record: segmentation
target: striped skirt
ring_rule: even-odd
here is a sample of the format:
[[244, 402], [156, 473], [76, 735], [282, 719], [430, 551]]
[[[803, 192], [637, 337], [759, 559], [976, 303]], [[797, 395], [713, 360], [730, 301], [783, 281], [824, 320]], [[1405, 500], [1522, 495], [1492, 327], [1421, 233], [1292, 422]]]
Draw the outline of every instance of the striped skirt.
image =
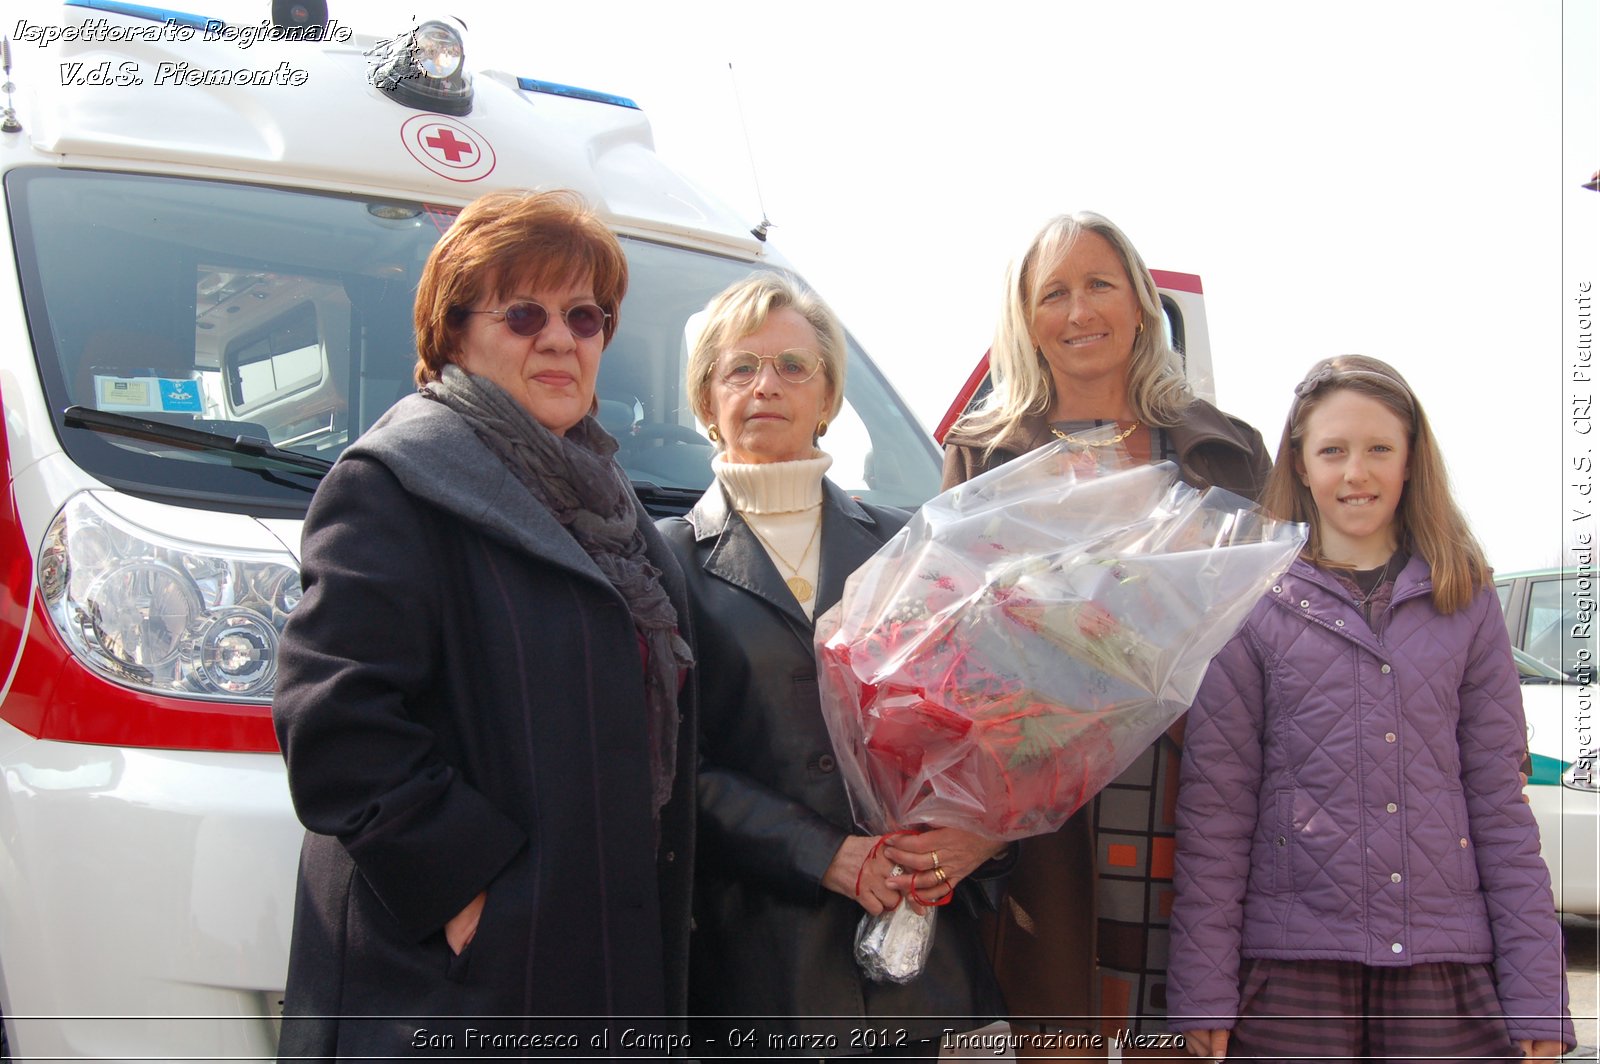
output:
[[1491, 964], [1425, 963], [1401, 967], [1370, 967], [1357, 962], [1320, 960], [1302, 961], [1246, 958], [1242, 961], [1240, 1014], [1228, 1045], [1228, 1060], [1286, 1061], [1338, 1060], [1452, 1062], [1521, 1061], [1521, 1051], [1510, 1036], [1496, 992]]

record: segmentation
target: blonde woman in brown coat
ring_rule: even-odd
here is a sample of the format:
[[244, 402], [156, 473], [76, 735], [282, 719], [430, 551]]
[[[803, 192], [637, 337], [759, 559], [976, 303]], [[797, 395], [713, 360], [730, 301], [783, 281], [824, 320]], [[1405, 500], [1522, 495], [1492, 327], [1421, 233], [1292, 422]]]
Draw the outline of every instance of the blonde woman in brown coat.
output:
[[[1054, 218], [1041, 229], [1008, 274], [1003, 309], [991, 355], [992, 394], [984, 405], [959, 420], [945, 439], [945, 489], [1060, 438], [1090, 449], [1114, 449], [1133, 462], [1175, 461], [1184, 480], [1198, 487], [1218, 486], [1255, 499], [1271, 464], [1258, 431], [1194, 396], [1165, 337], [1156, 283], [1136, 250], [1117, 227], [1098, 214], [1082, 213]], [[1159, 1045], [1165, 1032], [1166, 925], [1173, 891], [1174, 807], [1182, 732], [1181, 720], [1100, 796], [1055, 833], [1022, 841], [999, 913], [985, 930], [1015, 1032], [1042, 1036], [1035, 1044], [1019, 1044], [1018, 1055], [1103, 1055], [1106, 1045], [1124, 1031]], [[931, 833], [891, 846], [889, 854], [907, 868], [921, 868], [940, 840]], [[1174, 1044], [1156, 1053], [1183, 1054]]]

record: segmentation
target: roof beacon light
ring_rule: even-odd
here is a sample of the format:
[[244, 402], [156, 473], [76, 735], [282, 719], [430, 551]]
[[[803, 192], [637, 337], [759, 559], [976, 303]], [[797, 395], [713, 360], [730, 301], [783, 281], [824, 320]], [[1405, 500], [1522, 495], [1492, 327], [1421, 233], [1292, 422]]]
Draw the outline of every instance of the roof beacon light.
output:
[[327, 0], [272, 0], [272, 21], [275, 26], [284, 27], [303, 27], [318, 26], [325, 27], [328, 23]]
[[418, 28], [416, 36], [416, 58], [418, 66], [429, 78], [442, 81], [451, 78], [461, 69], [463, 58], [463, 44], [458, 34], [440, 23], [428, 23]]
[[395, 44], [392, 57], [373, 72], [374, 84], [398, 103], [414, 109], [458, 116], [469, 114], [472, 108], [473, 94], [470, 74], [465, 70], [463, 29], [440, 20], [423, 21]]

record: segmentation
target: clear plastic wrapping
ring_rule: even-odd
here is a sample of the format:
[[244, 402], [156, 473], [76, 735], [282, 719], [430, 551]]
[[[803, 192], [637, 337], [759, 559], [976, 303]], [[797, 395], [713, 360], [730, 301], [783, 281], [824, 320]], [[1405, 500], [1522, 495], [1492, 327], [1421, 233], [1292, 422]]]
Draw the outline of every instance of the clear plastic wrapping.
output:
[[1239, 495], [1184, 486], [1171, 463], [1106, 470], [1065, 444], [1056, 442], [931, 499], [904, 529], [849, 579], [842, 599], [815, 626], [821, 701], [856, 819], [873, 833], [918, 826], [957, 827], [1003, 841], [1054, 830], [1125, 768], [1188, 708], [1212, 658], [1304, 544], [1304, 526], [1273, 520]]

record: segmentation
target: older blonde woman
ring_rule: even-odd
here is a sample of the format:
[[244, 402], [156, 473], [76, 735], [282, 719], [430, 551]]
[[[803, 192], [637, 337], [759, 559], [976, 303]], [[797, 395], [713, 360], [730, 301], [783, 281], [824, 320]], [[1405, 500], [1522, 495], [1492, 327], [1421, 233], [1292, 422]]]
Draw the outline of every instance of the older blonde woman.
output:
[[[1184, 481], [1199, 487], [1217, 485], [1253, 499], [1260, 494], [1270, 463], [1259, 432], [1194, 396], [1164, 335], [1158, 291], [1148, 268], [1126, 236], [1106, 218], [1088, 212], [1054, 218], [1039, 231], [1008, 274], [1001, 317], [990, 356], [994, 390], [985, 406], [961, 419], [946, 437], [945, 489], [1057, 439], [1072, 441], [1097, 428], [1084, 447], [1121, 449], [1131, 461], [1174, 460]], [[1182, 722], [1057, 833], [1023, 841], [998, 917], [987, 930], [994, 965], [1013, 1017], [1050, 1018], [1047, 1029], [1113, 1034], [1120, 1029], [1155, 1034], [1165, 1030], [1166, 929], [1171, 902], [1176, 787]], [[921, 839], [901, 842], [888, 853], [902, 862], [915, 862]], [[1013, 1027], [1038, 1026], [1013, 1019]]]
[[[812, 641], [814, 617], [839, 600], [846, 577], [905, 524], [907, 513], [858, 503], [824, 478], [832, 459], [816, 447], [843, 403], [846, 344], [836, 319], [815, 296], [779, 274], [759, 274], [736, 284], [714, 298], [688, 364], [689, 394], [719, 453], [713, 462], [716, 481], [687, 516], [662, 522], [661, 529], [685, 571], [697, 651], [701, 706], [700, 846], [696, 888], [696, 929], [691, 940], [691, 1014], [737, 1016], [757, 1033], [745, 1052], [770, 1052], [769, 1036], [795, 1036], [817, 1055], [937, 1055], [933, 1040], [945, 1029], [979, 1026], [1000, 1006], [962, 883], [997, 847], [973, 836], [956, 837], [923, 871], [898, 877], [874, 838], [857, 833], [819, 705]], [[944, 908], [927, 969], [908, 986], [867, 982], [853, 960], [853, 935], [860, 917], [899, 905], [912, 885], [929, 901], [959, 890], [955, 904]]]

